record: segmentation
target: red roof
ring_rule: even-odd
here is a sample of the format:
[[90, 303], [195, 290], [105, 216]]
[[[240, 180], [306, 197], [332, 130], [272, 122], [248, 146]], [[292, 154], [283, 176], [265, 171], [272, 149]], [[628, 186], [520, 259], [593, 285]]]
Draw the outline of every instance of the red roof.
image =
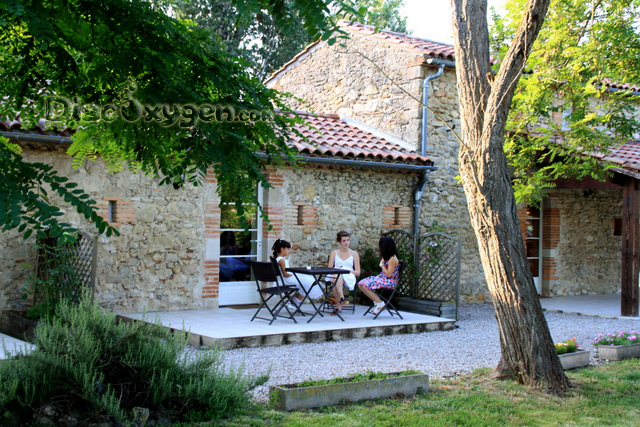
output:
[[604, 83], [605, 83], [606, 87], [616, 90], [627, 90], [631, 91], [636, 92], [640, 91], [640, 86], [627, 83], [622, 83], [624, 84], [613, 82], [611, 82], [610, 79], [605, 79]]
[[640, 141], [629, 141], [625, 143], [611, 147], [610, 152], [605, 155], [599, 154], [592, 154], [593, 157], [611, 162], [619, 165], [623, 168], [635, 172], [640, 172]]
[[[317, 115], [305, 112], [295, 112], [296, 115], [304, 119], [310, 126], [297, 125], [297, 129], [306, 137], [307, 141], [296, 135], [292, 136], [292, 144], [301, 154], [316, 157], [341, 158], [391, 163], [412, 164], [430, 167], [433, 163], [430, 158], [418, 154], [410, 144], [375, 130], [356, 121], [334, 115]], [[74, 131], [71, 127], [60, 130], [46, 128], [43, 118], [34, 129], [22, 129], [22, 123], [19, 119], [11, 121], [0, 121], [0, 131], [14, 133], [18, 135], [44, 135], [64, 137], [70, 137]], [[60, 142], [65, 142], [63, 137]]]
[[414, 53], [423, 54], [435, 58], [453, 61], [455, 60], [455, 50], [453, 45], [420, 38], [401, 33], [383, 30], [377, 30], [372, 26], [344, 20], [340, 22], [340, 27], [351, 32], [369, 35], [373, 38], [380, 39], [414, 51]]
[[424, 165], [434, 165], [431, 159], [416, 152], [412, 145], [388, 135], [376, 131], [356, 121], [334, 115], [319, 115], [303, 112], [295, 112], [298, 116], [304, 119], [310, 126], [297, 126], [298, 130], [306, 137], [306, 141], [296, 135], [293, 139], [293, 146], [301, 153], [321, 157], [336, 157], [396, 163], [404, 163]]
[[[619, 168], [635, 173], [640, 173], [640, 141], [636, 140], [611, 145], [606, 154], [598, 151], [583, 152], [582, 155], [589, 156], [598, 160], [610, 162], [619, 165]], [[563, 142], [563, 135], [557, 134], [550, 138], [551, 143], [562, 144]]]

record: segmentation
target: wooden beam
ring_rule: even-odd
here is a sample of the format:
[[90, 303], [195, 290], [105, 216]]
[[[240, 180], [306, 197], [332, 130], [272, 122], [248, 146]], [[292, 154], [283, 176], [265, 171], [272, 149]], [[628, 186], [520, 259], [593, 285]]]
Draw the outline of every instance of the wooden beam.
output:
[[587, 190], [594, 189], [619, 189], [622, 187], [620, 185], [609, 177], [603, 182], [590, 177], [586, 177], [580, 180], [574, 178], [560, 179], [555, 180], [554, 183], [557, 189], [583, 189]]
[[638, 316], [639, 301], [640, 247], [640, 230], [639, 219], [640, 197], [640, 186], [637, 179], [629, 178], [625, 180], [623, 193], [622, 238], [621, 310], [621, 316]]

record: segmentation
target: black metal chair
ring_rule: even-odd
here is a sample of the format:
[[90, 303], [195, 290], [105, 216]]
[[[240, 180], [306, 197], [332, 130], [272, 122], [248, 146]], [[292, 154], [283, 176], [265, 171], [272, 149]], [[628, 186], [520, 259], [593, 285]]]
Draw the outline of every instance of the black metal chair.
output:
[[[401, 278], [406, 262], [401, 260], [399, 263], [398, 280], [395, 287], [391, 291], [390, 293], [385, 289], [372, 290], [385, 303], [384, 307], [380, 312], [375, 315], [374, 320], [384, 311], [388, 311], [391, 316], [397, 315], [401, 319], [403, 319], [397, 308], [393, 305], [392, 301]], [[372, 304], [365, 312], [363, 316], [369, 313], [374, 307]]]
[[[342, 305], [342, 311], [350, 311], [355, 314], [355, 305], [356, 307], [358, 289], [357, 282], [358, 281], [356, 278], [356, 284], [353, 290], [348, 290], [349, 296], [345, 295], [345, 302], [350, 298], [353, 300], [348, 304]], [[329, 292], [325, 292], [325, 296], [322, 302], [322, 310], [325, 312], [332, 312], [335, 308], [335, 304], [330, 301], [336, 298]], [[332, 281], [325, 281], [325, 285], [324, 289], [328, 290], [333, 283]], [[343, 287], [348, 289], [348, 287], [343, 283]]]
[[[298, 292], [296, 286], [286, 286], [283, 281], [278, 280], [278, 275], [272, 262], [259, 262], [253, 261], [251, 264], [251, 269], [256, 282], [257, 288], [261, 299], [261, 303], [251, 320], [252, 321], [256, 318], [264, 320], [269, 320], [270, 325], [279, 317], [290, 319], [297, 323], [294, 317], [295, 311], [291, 312], [287, 306], [287, 303], [292, 302], [291, 298]], [[262, 317], [258, 316], [259, 312], [266, 307], [272, 318]], [[267, 282], [272, 283], [276, 286], [261, 288], [261, 282]], [[276, 296], [277, 301], [273, 307], [269, 307], [268, 302]], [[288, 316], [281, 315], [280, 313], [284, 308], [287, 312]]]
[[[281, 280], [282, 286], [286, 286], [290, 287], [295, 288], [296, 292], [293, 294], [294, 296], [299, 293], [298, 288], [294, 285], [286, 285], [285, 280], [279, 265], [275, 257], [271, 256], [270, 259], [277, 276]], [[303, 316], [307, 313], [302, 312], [302, 304], [296, 305], [291, 297], [291, 303], [297, 307], [292, 314], [301, 313]]]

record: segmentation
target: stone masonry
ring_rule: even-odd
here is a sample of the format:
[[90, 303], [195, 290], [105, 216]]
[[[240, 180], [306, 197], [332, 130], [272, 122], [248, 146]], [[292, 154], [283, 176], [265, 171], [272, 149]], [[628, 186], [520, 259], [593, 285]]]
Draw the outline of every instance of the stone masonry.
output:
[[[400, 174], [391, 172], [322, 169], [318, 168], [305, 168], [301, 169], [287, 168], [281, 171], [284, 182], [277, 196], [282, 205], [284, 224], [281, 235], [276, 237], [291, 241], [294, 248], [290, 257], [292, 265], [326, 265], [331, 249], [337, 249], [336, 236], [337, 232], [343, 230], [351, 233], [351, 248], [362, 254], [366, 248], [376, 249], [381, 233], [387, 228], [401, 228], [406, 230], [411, 228], [410, 215], [400, 215], [398, 219], [400, 223], [385, 228], [385, 210], [398, 207], [402, 213], [409, 211], [412, 205], [412, 190], [417, 180], [415, 175]], [[301, 224], [298, 213], [300, 208], [304, 216]], [[269, 253], [273, 241], [267, 243]]]
[[[322, 113], [334, 113], [357, 120], [413, 144], [419, 149], [422, 111], [420, 102], [424, 77], [436, 72], [437, 68], [420, 65], [424, 58], [412, 51], [395, 44], [357, 34], [352, 34], [345, 47], [320, 43], [286, 69], [268, 82], [269, 86], [291, 93], [305, 102], [294, 104], [295, 108]], [[442, 76], [430, 82], [429, 103], [432, 110], [429, 114], [427, 156], [433, 159], [438, 169], [430, 175], [430, 181], [423, 197], [419, 221], [422, 234], [435, 221], [442, 225], [462, 243], [462, 261], [461, 294], [463, 299], [469, 301], [483, 300], [489, 297], [478, 252], [476, 238], [470, 223], [463, 188], [456, 178], [459, 174], [457, 163], [458, 142], [455, 132], [459, 127], [457, 91], [454, 71], [447, 68]], [[410, 226], [405, 230], [412, 231]]]
[[622, 190], [606, 189], [586, 191], [582, 190], [557, 190], [544, 200], [543, 224], [543, 294], [551, 296], [614, 293], [620, 289], [621, 275], [621, 236], [614, 234], [614, 220], [622, 215]]
[[[202, 269], [203, 249], [203, 207], [205, 200], [203, 189], [187, 185], [177, 190], [170, 186], [159, 186], [157, 179], [126, 171], [110, 174], [102, 161], [88, 162], [80, 169], [74, 170], [71, 165], [71, 158], [61, 151], [24, 150], [23, 155], [26, 160], [51, 164], [62, 175], [76, 182], [98, 202], [101, 214], [106, 215], [108, 201], [115, 202], [115, 222], [121, 236], [101, 236], [98, 241], [98, 258], [95, 297], [102, 306], [120, 312], [127, 312], [210, 307], [215, 301], [202, 298], [203, 278]], [[0, 236], [0, 308], [20, 307], [26, 304], [21, 299], [21, 288], [35, 269], [34, 237], [24, 240], [13, 230]], [[96, 228], [82, 219], [76, 211], [55, 197], [51, 201], [64, 207], [64, 220], [95, 236]]]
[[[220, 201], [216, 192], [216, 178], [210, 173], [202, 187], [185, 186], [179, 189], [168, 186], [159, 187], [157, 179], [125, 171], [111, 174], [102, 161], [88, 162], [76, 171], [71, 166], [71, 158], [62, 151], [24, 149], [23, 154], [26, 160], [51, 164], [61, 174], [80, 184], [98, 203], [100, 213], [106, 217], [111, 210], [111, 223], [117, 226], [121, 236], [99, 237], [95, 296], [100, 305], [117, 312], [196, 309], [217, 307], [219, 293]], [[411, 229], [412, 192], [418, 176], [393, 171], [341, 169], [306, 166], [301, 168], [286, 167], [268, 171], [268, 178], [274, 188], [264, 191], [263, 207], [269, 216], [271, 229], [265, 223], [261, 259], [268, 259], [274, 239], [283, 238], [292, 242], [294, 249], [291, 256], [292, 265], [325, 265], [331, 249], [338, 248], [334, 237], [339, 230], [353, 232], [352, 247], [362, 253], [368, 248], [376, 248], [380, 233], [389, 228]], [[0, 241], [0, 309], [25, 307], [27, 303], [20, 298], [24, 284], [34, 272], [35, 256], [33, 237], [25, 241], [15, 231], [2, 234]], [[95, 236], [96, 230], [63, 202], [54, 197], [51, 202], [64, 207], [64, 220]]]

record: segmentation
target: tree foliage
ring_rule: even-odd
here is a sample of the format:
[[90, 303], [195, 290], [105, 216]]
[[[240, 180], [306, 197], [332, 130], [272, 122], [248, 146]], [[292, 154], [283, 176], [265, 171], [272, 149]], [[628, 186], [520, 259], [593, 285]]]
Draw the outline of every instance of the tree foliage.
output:
[[76, 241], [75, 228], [71, 225], [57, 220], [64, 214], [62, 210], [50, 202], [49, 193], [45, 187], [62, 199], [76, 208], [77, 212], [94, 223], [99, 231], [108, 235], [119, 233], [96, 213], [95, 201], [75, 183], [57, 174], [49, 164], [23, 162], [20, 156], [20, 146], [8, 143], [8, 139], [0, 137], [0, 182], [0, 218], [1, 232], [16, 229], [27, 239], [34, 231], [40, 238], [51, 237], [58, 239], [60, 244]]
[[[276, 109], [286, 109], [285, 99], [276, 92], [266, 88], [247, 72], [245, 65], [226, 50], [222, 43], [212, 38], [210, 30], [167, 16], [158, 5], [146, 1], [112, 0], [98, 2], [87, 0], [17, 0], [0, 4], [0, 116], [10, 118], [21, 117], [24, 128], [30, 129], [45, 115], [50, 124], [77, 128], [70, 152], [76, 156], [76, 166], [99, 155], [114, 171], [126, 167], [134, 171], [159, 176], [162, 184], [201, 184], [208, 169], [213, 169], [218, 179], [218, 191], [226, 200], [235, 200], [241, 214], [244, 202], [255, 201], [256, 184], [268, 185], [264, 173], [265, 164], [255, 153], [264, 151], [276, 161], [282, 155], [293, 161], [296, 154], [286, 145], [295, 120], [275, 113]], [[37, 223], [37, 227], [50, 227], [58, 213], [40, 190], [59, 181], [55, 171], [25, 162], [19, 153], [11, 152], [4, 143], [0, 147], [3, 172], [11, 165], [16, 178], [2, 182], [3, 214], [0, 219], [3, 230]], [[339, 36], [330, 7], [342, 10], [342, 1], [292, 0], [291, 4], [300, 11], [297, 18], [312, 37], [322, 37], [332, 43]], [[267, 11], [277, 26], [284, 27], [293, 20], [280, 0], [234, 0], [233, 5], [243, 18]], [[89, 220], [97, 221], [100, 232], [108, 230], [77, 192], [78, 197], [62, 196]], [[30, 185], [17, 185], [27, 172]], [[56, 184], [59, 191], [69, 186]]]
[[[264, 9], [244, 14], [234, 6], [235, 0], [176, 0], [164, 3], [164, 7], [170, 6], [179, 18], [191, 20], [200, 26], [211, 30], [213, 38], [222, 42], [228, 52], [244, 59], [249, 66], [253, 75], [262, 80], [290, 60], [306, 46], [315, 40], [304, 28], [301, 11], [298, 4], [291, 0], [282, 3], [286, 13], [292, 19], [285, 25], [280, 27], [272, 13]], [[402, 5], [403, 0], [347, 0], [343, 8], [331, 7], [334, 18], [353, 20], [382, 29], [407, 33], [406, 18], [399, 15], [399, 9]]]
[[284, 2], [287, 12], [291, 17], [290, 23], [282, 27], [278, 26], [272, 14], [265, 10], [260, 10], [252, 14], [240, 13], [231, 0], [178, 0], [174, 6], [176, 12], [181, 18], [191, 20], [200, 26], [211, 30], [213, 38], [221, 40], [226, 50], [233, 55], [243, 58], [249, 66], [252, 74], [262, 81], [273, 72], [296, 55], [306, 45], [312, 42], [312, 38], [304, 28], [300, 12], [294, 9], [293, 1]]
[[[403, 4], [403, 0], [353, 0], [354, 6], [357, 10], [358, 15], [356, 20], [366, 25], [371, 25], [381, 30], [386, 30], [410, 34], [407, 28], [407, 18], [400, 15], [399, 10]], [[339, 13], [338, 16], [347, 19], [353, 19], [355, 18], [346, 13]]]
[[[552, 0], [545, 23], [534, 45], [517, 87], [507, 125], [505, 148], [516, 173], [514, 179], [517, 199], [524, 201], [535, 201], [541, 199], [544, 190], [554, 186], [553, 181], [559, 178], [582, 178], [589, 176], [604, 180], [608, 166], [582, 154], [595, 151], [606, 152], [614, 144], [636, 138], [640, 128], [638, 109], [638, 97], [629, 90], [611, 90], [611, 85], [640, 84], [640, 34], [637, 27], [640, 19], [640, 1], [636, 0]], [[492, 43], [498, 59], [497, 68], [512, 42], [524, 4], [524, 0], [510, 0], [507, 4], [508, 15], [503, 19], [494, 17]]]

